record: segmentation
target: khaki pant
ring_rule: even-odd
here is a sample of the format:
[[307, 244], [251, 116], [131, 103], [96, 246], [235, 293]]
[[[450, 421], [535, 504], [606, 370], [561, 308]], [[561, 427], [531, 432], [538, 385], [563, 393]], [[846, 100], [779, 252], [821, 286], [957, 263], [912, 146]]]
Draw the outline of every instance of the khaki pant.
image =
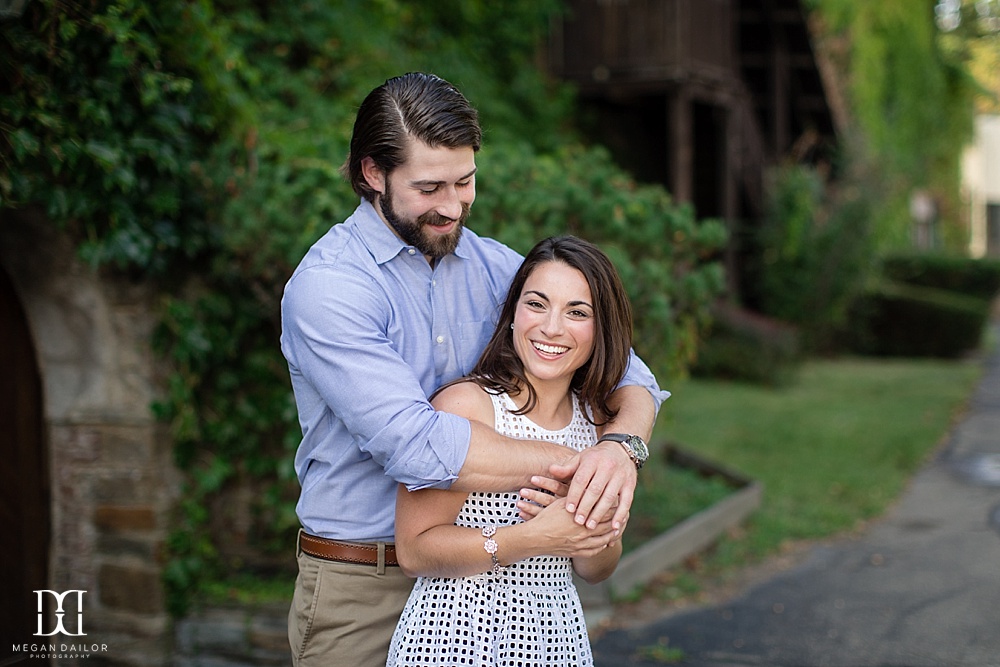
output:
[[299, 571], [289, 615], [288, 631], [294, 667], [384, 667], [392, 634], [415, 580], [404, 576], [399, 567], [384, 567], [381, 575], [377, 566], [333, 562], [306, 555], [300, 551], [297, 556]]

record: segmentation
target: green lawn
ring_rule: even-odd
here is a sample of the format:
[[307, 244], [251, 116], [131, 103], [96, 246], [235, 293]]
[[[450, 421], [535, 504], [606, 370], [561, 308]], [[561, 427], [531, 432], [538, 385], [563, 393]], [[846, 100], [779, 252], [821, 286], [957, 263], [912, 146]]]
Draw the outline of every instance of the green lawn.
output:
[[[653, 440], [671, 441], [764, 484], [763, 505], [737, 535], [724, 537], [712, 551], [699, 558], [695, 573], [679, 571], [670, 596], [684, 595], [698, 585], [682, 581], [685, 577], [723, 574], [779, 551], [786, 542], [826, 537], [855, 527], [865, 520], [880, 515], [900, 493], [912, 473], [936, 450], [981, 376], [981, 365], [974, 361], [848, 359], [808, 362], [795, 385], [779, 389], [718, 381], [690, 380], [671, 388], [673, 396], [664, 404]], [[640, 507], [638, 499], [632, 517], [658, 512], [655, 506]]]

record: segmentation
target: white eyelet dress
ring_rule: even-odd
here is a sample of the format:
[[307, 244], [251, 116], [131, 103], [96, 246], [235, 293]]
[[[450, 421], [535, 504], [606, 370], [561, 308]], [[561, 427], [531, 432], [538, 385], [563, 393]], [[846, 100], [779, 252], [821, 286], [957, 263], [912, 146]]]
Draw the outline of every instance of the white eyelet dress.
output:
[[[388, 667], [427, 666], [537, 667], [541, 666], [590, 667], [593, 659], [580, 600], [572, 578], [571, 560], [567, 557], [539, 556], [513, 563], [496, 574], [489, 571], [479, 575], [461, 578], [418, 577], [393, 635], [387, 663]], [[510, 437], [552, 441], [580, 450], [595, 443], [596, 430], [584, 417], [579, 400], [574, 396], [574, 413], [570, 424], [557, 432], [543, 429], [523, 415], [513, 415], [516, 406], [507, 394], [492, 395], [497, 432]], [[503, 526], [521, 522], [516, 505], [518, 493], [471, 493], [458, 514], [455, 525], [467, 527]], [[497, 554], [502, 558], [502, 540]]]

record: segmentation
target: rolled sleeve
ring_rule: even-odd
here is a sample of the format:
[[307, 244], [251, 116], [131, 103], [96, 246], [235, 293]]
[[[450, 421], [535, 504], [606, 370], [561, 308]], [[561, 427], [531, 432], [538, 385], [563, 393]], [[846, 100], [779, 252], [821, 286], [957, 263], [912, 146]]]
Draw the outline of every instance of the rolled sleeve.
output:
[[[388, 459], [384, 465], [386, 475], [396, 481], [405, 485], [411, 491], [429, 488], [447, 488], [457, 478], [465, 458], [471, 436], [471, 427], [467, 419], [447, 413], [436, 412], [429, 430], [430, 435], [415, 437], [407, 448], [398, 448], [395, 454]], [[462, 452], [460, 457], [456, 459], [456, 452]]]
[[657, 414], [663, 402], [670, 397], [671, 392], [660, 388], [652, 372], [633, 350], [630, 354], [629, 364], [626, 373], [619, 386], [630, 386], [634, 385], [641, 386], [647, 389], [654, 401]]

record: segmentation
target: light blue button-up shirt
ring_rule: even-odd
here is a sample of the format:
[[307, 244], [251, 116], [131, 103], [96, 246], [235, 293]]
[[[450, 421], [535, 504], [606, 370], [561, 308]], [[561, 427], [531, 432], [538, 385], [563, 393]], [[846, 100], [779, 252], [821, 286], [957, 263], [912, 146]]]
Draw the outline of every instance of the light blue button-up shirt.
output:
[[[523, 257], [500, 243], [465, 230], [455, 252], [440, 259], [433, 269], [421, 253], [396, 237], [366, 200], [350, 217], [332, 228], [308, 252], [287, 283], [283, 296], [281, 347], [288, 363], [303, 436], [294, 459], [301, 490], [296, 512], [305, 531], [318, 536], [353, 541], [393, 541], [396, 484], [402, 483], [411, 489], [448, 488], [461, 469], [470, 445], [471, 427], [466, 419], [433, 409], [426, 397], [445, 383], [469, 373], [491, 335], [510, 282]], [[670, 393], [661, 391], [647, 367], [633, 354], [625, 383], [648, 387], [658, 406]]]

